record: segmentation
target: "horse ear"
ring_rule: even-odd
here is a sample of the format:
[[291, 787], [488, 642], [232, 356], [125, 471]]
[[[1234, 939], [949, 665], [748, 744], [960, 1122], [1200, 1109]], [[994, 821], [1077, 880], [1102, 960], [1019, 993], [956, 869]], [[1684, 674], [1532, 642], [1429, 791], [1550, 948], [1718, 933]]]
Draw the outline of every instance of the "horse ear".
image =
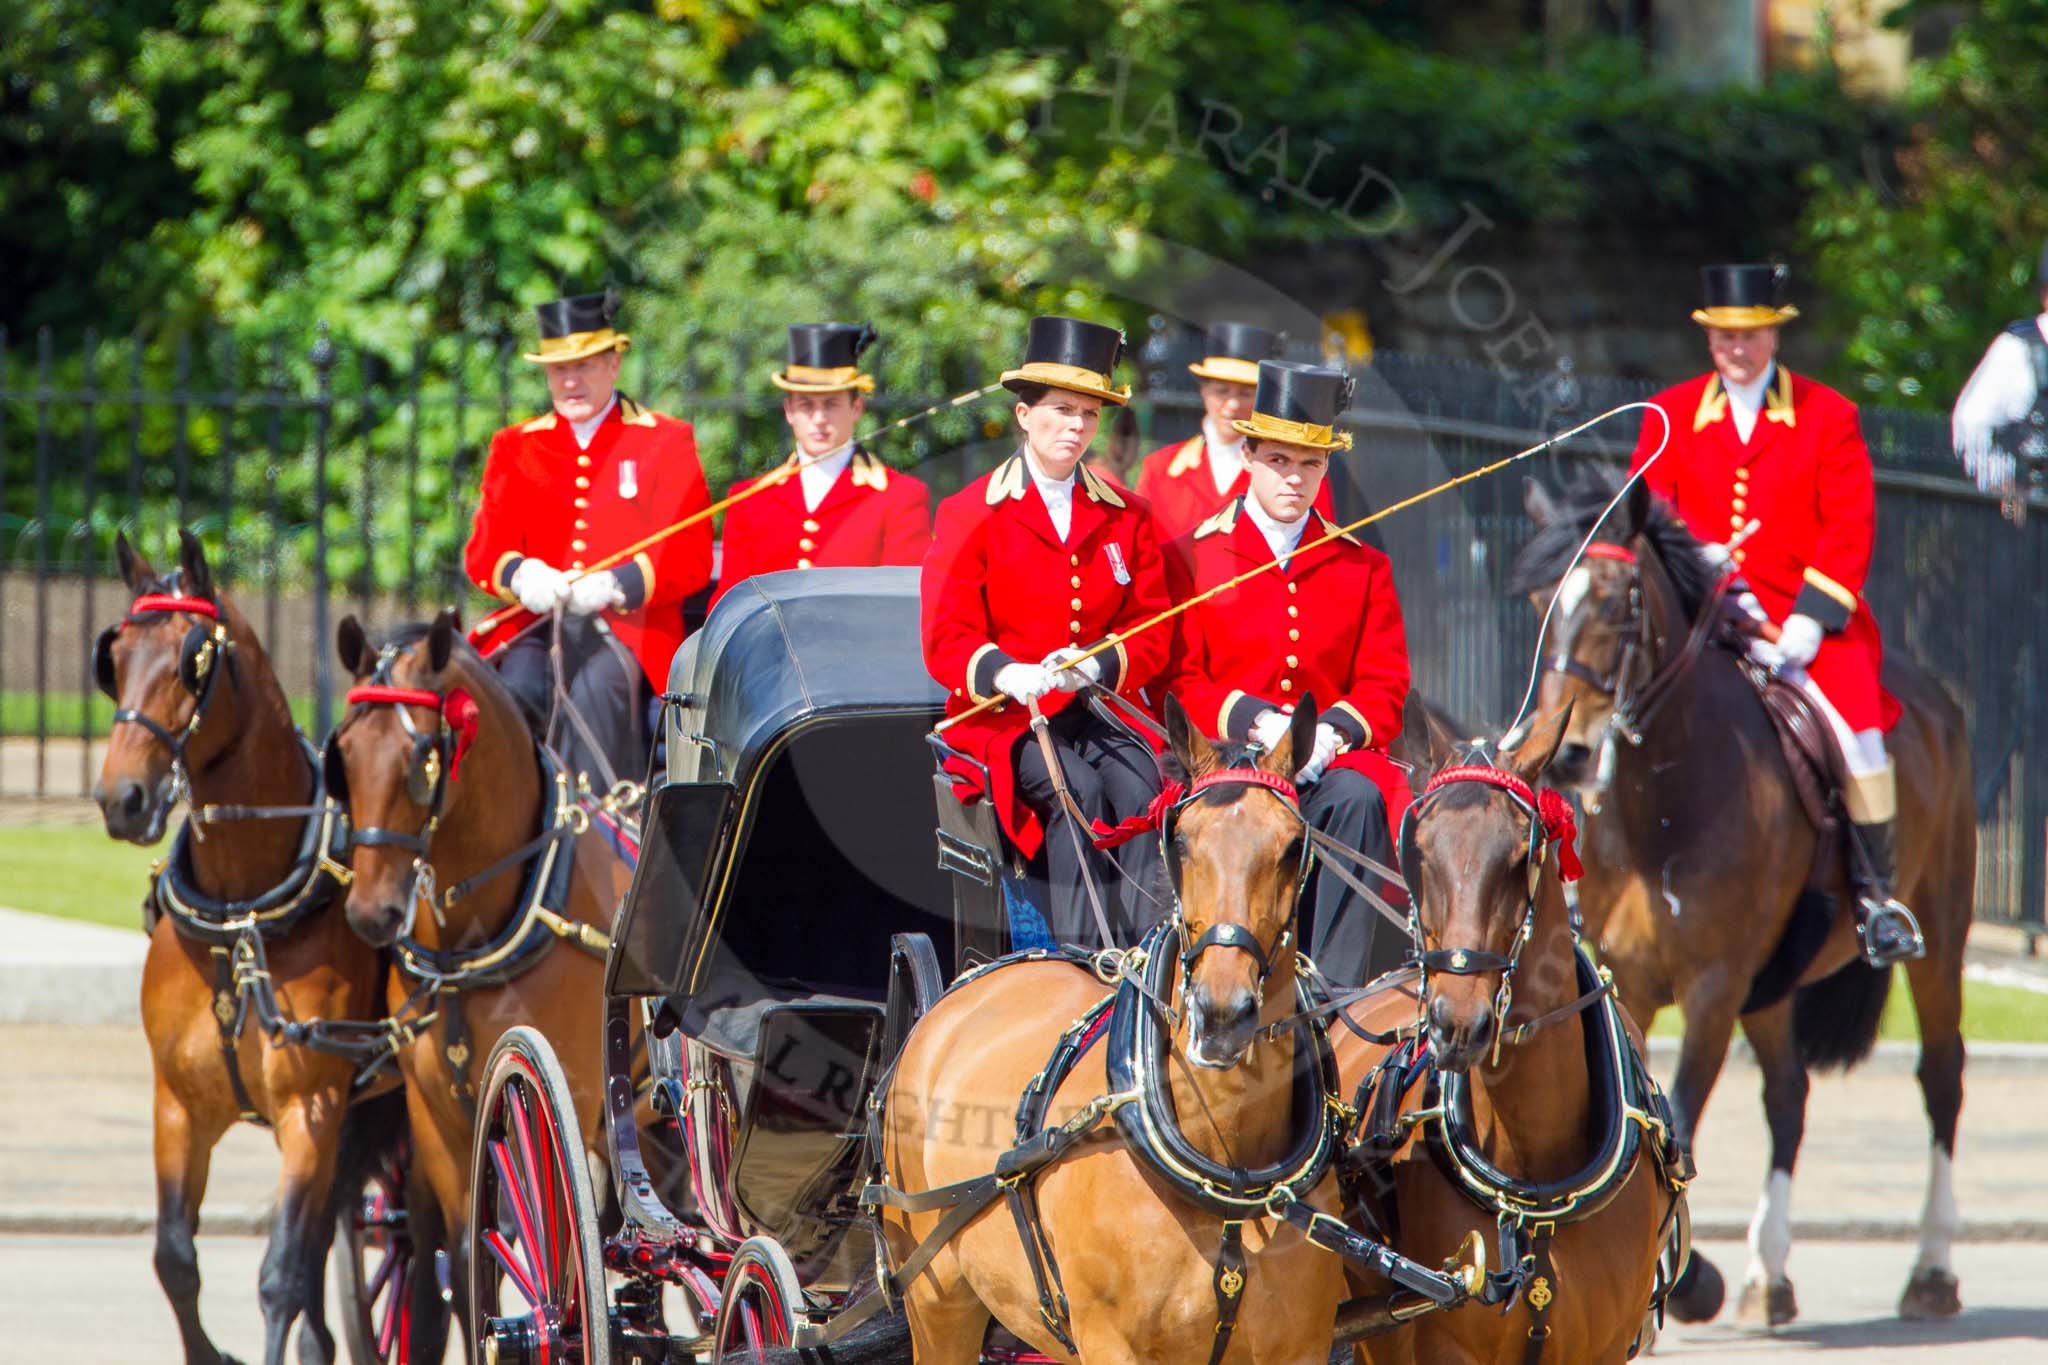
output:
[[428, 635], [428, 659], [431, 670], [437, 674], [446, 668], [452, 655], [456, 632], [459, 628], [459, 615], [453, 607], [444, 607], [436, 616]]
[[1643, 532], [1650, 523], [1652, 508], [1652, 493], [1647, 481], [1637, 477], [1630, 485], [1623, 504], [1623, 510], [1626, 520], [1627, 539], [1632, 539]]
[[1419, 692], [1411, 689], [1403, 706], [1403, 729], [1396, 743], [1395, 756], [1407, 764], [1410, 787], [1416, 796], [1420, 796], [1432, 775], [1455, 754], [1456, 739], [1438, 722]]
[[1557, 510], [1555, 502], [1540, 482], [1533, 477], [1525, 477], [1523, 481], [1523, 507], [1532, 523], [1539, 528], [1546, 527], [1556, 518]]
[[215, 588], [203, 546], [198, 537], [187, 528], [181, 526], [179, 530], [182, 589], [186, 595], [212, 600], [215, 596]]
[[1266, 757], [1265, 763], [1270, 769], [1293, 779], [1313, 757], [1318, 713], [1313, 694], [1304, 694], [1292, 715], [1284, 746]]
[[154, 569], [129, 540], [124, 531], [119, 531], [117, 535], [115, 550], [118, 568], [131, 593], [140, 596], [147, 585], [156, 579], [156, 573]]
[[1201, 776], [1214, 768], [1217, 762], [1214, 746], [1191, 723], [1177, 697], [1169, 692], [1165, 700], [1164, 716], [1170, 749], [1190, 779]]
[[363, 626], [353, 614], [348, 614], [338, 623], [336, 635], [337, 655], [343, 667], [356, 679], [367, 675], [370, 655], [367, 638]]
[[1553, 717], [1537, 720], [1527, 726], [1525, 737], [1517, 747], [1502, 756], [1509, 770], [1532, 786], [1538, 784], [1560, 745], [1568, 727], [1574, 703], [1569, 700]]

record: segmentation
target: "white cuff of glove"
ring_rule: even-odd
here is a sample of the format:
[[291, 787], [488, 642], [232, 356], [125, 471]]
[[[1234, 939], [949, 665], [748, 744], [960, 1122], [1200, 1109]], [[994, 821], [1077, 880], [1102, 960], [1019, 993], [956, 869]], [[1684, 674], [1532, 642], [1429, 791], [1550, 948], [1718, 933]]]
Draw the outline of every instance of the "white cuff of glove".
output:
[[521, 563], [509, 580], [510, 589], [523, 607], [538, 615], [548, 615], [568, 599], [569, 587], [565, 574], [543, 561], [530, 558]]
[[1801, 614], [1792, 614], [1782, 623], [1777, 644], [1778, 653], [1787, 665], [1803, 667], [1811, 663], [1816, 656], [1824, 638], [1823, 628], [1814, 618]]
[[607, 570], [589, 573], [567, 585], [567, 606], [572, 613], [586, 616], [621, 605], [624, 601], [624, 592], [614, 572]]
[[1004, 666], [997, 671], [993, 681], [997, 690], [1021, 704], [1027, 705], [1054, 689], [1052, 680], [1045, 667], [1035, 664], [1013, 663]]

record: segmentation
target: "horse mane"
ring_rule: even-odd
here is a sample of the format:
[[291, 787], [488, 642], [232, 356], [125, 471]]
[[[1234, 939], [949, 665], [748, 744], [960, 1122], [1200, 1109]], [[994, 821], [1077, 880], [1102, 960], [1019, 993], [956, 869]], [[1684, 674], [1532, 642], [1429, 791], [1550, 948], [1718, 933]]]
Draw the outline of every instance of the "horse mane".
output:
[[[1602, 512], [1620, 491], [1626, 476], [1617, 470], [1597, 465], [1567, 487], [1556, 501], [1556, 513], [1517, 554], [1510, 571], [1508, 591], [1518, 596], [1547, 591], [1565, 575], [1580, 544], [1599, 526]], [[1695, 618], [1718, 584], [1719, 572], [1702, 554], [1699, 542], [1662, 498], [1652, 498], [1642, 525], [1630, 528], [1628, 499], [1616, 507], [1609, 524], [1613, 540], [1624, 543], [1640, 535], [1656, 554], [1677, 593], [1685, 616]]]

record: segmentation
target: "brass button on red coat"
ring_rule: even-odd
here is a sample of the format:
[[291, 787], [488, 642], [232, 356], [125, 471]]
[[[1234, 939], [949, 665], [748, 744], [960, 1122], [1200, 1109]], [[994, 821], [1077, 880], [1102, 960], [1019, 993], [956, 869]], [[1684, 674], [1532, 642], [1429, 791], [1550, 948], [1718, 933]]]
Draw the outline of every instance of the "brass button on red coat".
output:
[[1298, 593], [1298, 584], [1290, 581], [1286, 587], [1290, 595]]
[[1737, 497], [1732, 500], [1731, 505], [1733, 511], [1739, 513], [1745, 510], [1746, 506], [1745, 498]]
[[1285, 659], [1286, 665], [1291, 668], [1297, 666], [1299, 662], [1298, 657], [1290, 654]]
[[1081, 627], [1078, 620], [1070, 621], [1070, 632], [1078, 633]]
[[1082, 586], [1082, 580], [1077, 576], [1070, 577], [1070, 587], [1077, 589]]
[[1082, 599], [1075, 597], [1070, 600], [1070, 609], [1077, 612], [1083, 607]]
[[1078, 556], [1070, 555], [1070, 565], [1078, 567], [1079, 561]]
[[577, 457], [577, 465], [581, 468], [589, 468], [592, 463], [591, 459], [586, 455]]
[[578, 509], [587, 509], [590, 505], [587, 497], [578, 496], [573, 503], [574, 507]]
[[1292, 680], [1283, 678], [1279, 685], [1282, 691], [1291, 691], [1293, 686]]
[[584, 562], [580, 559], [572, 560], [570, 567], [573, 569], [579, 570], [584, 567]]
[[1300, 637], [1300, 633], [1298, 629], [1291, 628], [1288, 632], [1288, 638], [1292, 641], [1298, 641]]
[[575, 481], [575, 486], [579, 489], [588, 489], [590, 486], [590, 480], [586, 477], [579, 476]]
[[579, 518], [574, 521], [574, 529], [580, 530], [584, 530], [588, 529], [588, 523], [586, 519]]
[[587, 548], [587, 543], [581, 539], [576, 539], [571, 542], [572, 550], [580, 552]]
[[815, 519], [806, 519], [802, 524], [802, 529], [808, 533], [814, 533], [820, 530], [820, 525]]
[[805, 552], [810, 552], [816, 548], [815, 542], [811, 539], [807, 537], [799, 540], [799, 549]]
[[1290, 618], [1298, 618], [1299, 614], [1299, 608], [1293, 605], [1289, 605], [1287, 609], [1287, 613]]
[[802, 569], [808, 569], [813, 567], [811, 560], [807, 558], [800, 558], [797, 562], [797, 568]]

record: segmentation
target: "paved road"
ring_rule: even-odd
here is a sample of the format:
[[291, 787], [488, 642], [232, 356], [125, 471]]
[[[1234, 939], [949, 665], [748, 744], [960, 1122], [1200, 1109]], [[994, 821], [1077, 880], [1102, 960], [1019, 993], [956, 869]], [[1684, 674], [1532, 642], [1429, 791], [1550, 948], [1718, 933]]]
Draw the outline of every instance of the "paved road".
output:
[[[1728, 1359], [1751, 1365], [1787, 1365], [1838, 1357], [1872, 1365], [2020, 1365], [2048, 1357], [2048, 1243], [1974, 1244], [1957, 1248], [1967, 1310], [1959, 1319], [1933, 1324], [1902, 1323], [1892, 1316], [1892, 1300], [1912, 1258], [1910, 1248], [1895, 1243], [1805, 1243], [1794, 1256], [1804, 1318], [1777, 1333], [1750, 1333], [1725, 1324], [1668, 1328], [1655, 1351], [1658, 1358], [1686, 1361]], [[0, 1355], [10, 1361], [105, 1365], [178, 1360], [176, 1330], [150, 1270], [149, 1240], [139, 1236], [0, 1236], [0, 1309], [8, 1325]], [[246, 1360], [258, 1357], [261, 1323], [253, 1292], [262, 1245], [256, 1237], [201, 1237], [202, 1314], [217, 1345]], [[1738, 1245], [1708, 1244], [1723, 1264], [1738, 1264]]]

